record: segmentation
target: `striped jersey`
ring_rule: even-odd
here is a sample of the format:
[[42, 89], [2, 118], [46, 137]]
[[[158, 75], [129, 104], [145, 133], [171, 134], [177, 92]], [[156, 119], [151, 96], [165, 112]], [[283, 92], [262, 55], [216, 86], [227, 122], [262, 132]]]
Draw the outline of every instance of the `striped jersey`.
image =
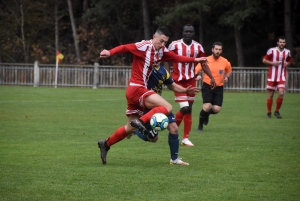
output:
[[274, 47], [269, 49], [264, 57], [264, 59], [271, 61], [271, 62], [276, 61], [280, 61], [281, 63], [280, 65], [276, 66], [271, 65], [269, 66], [268, 75], [268, 81], [274, 82], [285, 81], [286, 79], [286, 67], [284, 67], [284, 64], [291, 61], [291, 57], [290, 50], [284, 48], [281, 52], [277, 47]]
[[152, 40], [143, 40], [143, 41], [135, 43], [123, 45], [118, 46], [110, 50], [109, 51], [111, 56], [117, 54], [129, 52], [133, 54], [133, 59], [132, 66], [131, 77], [129, 81], [129, 85], [134, 86], [140, 86], [147, 87], [147, 82], [149, 78], [150, 74], [152, 70], [152, 66], [156, 65], [158, 62], [163, 61], [189, 62], [194, 62], [194, 58], [184, 57], [180, 57], [174, 53], [170, 51], [164, 46], [157, 51], [154, 47]]
[[[193, 58], [200, 57], [206, 57], [206, 55], [203, 48], [201, 44], [193, 40], [191, 44], [189, 45], [185, 44], [182, 38], [181, 40], [174, 41], [169, 45], [168, 49], [178, 55], [185, 56]], [[193, 63], [175, 62], [173, 62], [173, 69], [172, 76], [175, 81], [176, 82], [184, 80], [188, 80], [192, 78], [194, 78], [195, 72], [194, 74], [194, 69], [197, 64]]]

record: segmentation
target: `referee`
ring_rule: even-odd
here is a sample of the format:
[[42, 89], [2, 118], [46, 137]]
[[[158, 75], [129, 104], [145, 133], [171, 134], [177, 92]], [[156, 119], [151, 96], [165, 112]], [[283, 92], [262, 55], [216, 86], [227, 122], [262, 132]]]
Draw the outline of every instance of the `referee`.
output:
[[[212, 47], [212, 55], [207, 57], [207, 63], [214, 78], [217, 86], [213, 89], [210, 84], [210, 78], [204, 73], [202, 90], [203, 106], [200, 112], [199, 120], [198, 131], [203, 131], [203, 125], [207, 125], [209, 121], [209, 114], [216, 114], [220, 112], [222, 106], [224, 89], [223, 88], [224, 83], [226, 83], [232, 72], [232, 68], [230, 62], [224, 57], [220, 56], [223, 50], [223, 44], [220, 42], [215, 42]], [[201, 65], [198, 64], [195, 69], [195, 73], [198, 74], [202, 69]], [[197, 80], [201, 79], [201, 77], [197, 76]]]

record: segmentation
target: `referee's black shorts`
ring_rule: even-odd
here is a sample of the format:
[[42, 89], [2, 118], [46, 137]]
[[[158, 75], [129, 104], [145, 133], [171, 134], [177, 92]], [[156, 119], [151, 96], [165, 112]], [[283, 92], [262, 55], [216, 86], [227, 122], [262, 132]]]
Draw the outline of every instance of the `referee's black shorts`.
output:
[[204, 82], [203, 81], [202, 89], [202, 93], [203, 103], [211, 103], [213, 105], [217, 105], [221, 107], [222, 106], [223, 98], [223, 86], [218, 86], [214, 89], [211, 89], [211, 86], [208, 84]]

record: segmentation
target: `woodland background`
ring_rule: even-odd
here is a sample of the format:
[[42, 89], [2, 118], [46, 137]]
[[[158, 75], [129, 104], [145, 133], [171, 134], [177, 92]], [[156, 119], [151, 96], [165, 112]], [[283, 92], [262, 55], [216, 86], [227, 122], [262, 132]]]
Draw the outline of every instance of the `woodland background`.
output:
[[182, 27], [186, 24], [193, 24], [196, 30], [195, 40], [203, 44], [206, 54], [210, 56], [212, 43], [218, 41], [224, 44], [224, 50], [223, 55], [231, 62], [232, 66], [259, 67], [264, 66], [261, 61], [268, 48], [276, 46], [276, 38], [280, 35], [285, 35], [287, 42], [287, 48], [291, 50], [293, 59], [292, 67], [300, 67], [300, 9], [299, 0], [158, 0], [20, 0], [0, 0], [0, 63], [31, 63], [38, 61], [43, 64], [54, 63], [57, 49], [65, 56], [61, 63], [68, 64], [92, 64], [97, 61], [102, 65], [130, 65], [133, 56], [129, 54], [122, 54], [100, 61], [99, 54], [102, 49], [110, 49], [121, 44], [132, 43], [146, 39], [151, 39], [154, 32], [161, 25], [168, 26], [172, 34], [169, 41], [180, 39], [182, 35]]

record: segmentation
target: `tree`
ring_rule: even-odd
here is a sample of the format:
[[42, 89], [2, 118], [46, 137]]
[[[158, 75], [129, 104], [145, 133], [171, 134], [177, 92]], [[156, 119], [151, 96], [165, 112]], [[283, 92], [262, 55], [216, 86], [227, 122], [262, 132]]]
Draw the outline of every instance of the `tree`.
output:
[[75, 50], [76, 50], [77, 59], [80, 63], [81, 60], [79, 47], [78, 42], [78, 38], [77, 33], [76, 26], [74, 18], [72, 5], [71, 0], [67, 0], [68, 3], [69, 13], [70, 18], [71, 22], [72, 29], [74, 41]]
[[150, 23], [149, 14], [147, 0], [142, 0], [143, 16], [144, 34], [144, 38], [148, 40], [151, 39], [150, 30]]
[[244, 63], [244, 58], [242, 42], [241, 29], [248, 23], [248, 19], [253, 16], [259, 14], [257, 13], [261, 12], [260, 7], [260, 1], [258, 0], [246, 1], [235, 0], [231, 0], [229, 1], [225, 1], [229, 4], [226, 5], [231, 8], [229, 11], [225, 12], [221, 15], [219, 19], [219, 23], [225, 25], [232, 27], [233, 27], [234, 31], [234, 32], [236, 47], [237, 60], [238, 66], [242, 67], [245, 66]]
[[289, 49], [292, 53], [293, 49], [293, 39], [292, 35], [293, 35], [291, 20], [292, 13], [291, 6], [291, 0], [285, 0], [284, 3], [284, 19], [285, 29], [286, 45], [287, 49]]

